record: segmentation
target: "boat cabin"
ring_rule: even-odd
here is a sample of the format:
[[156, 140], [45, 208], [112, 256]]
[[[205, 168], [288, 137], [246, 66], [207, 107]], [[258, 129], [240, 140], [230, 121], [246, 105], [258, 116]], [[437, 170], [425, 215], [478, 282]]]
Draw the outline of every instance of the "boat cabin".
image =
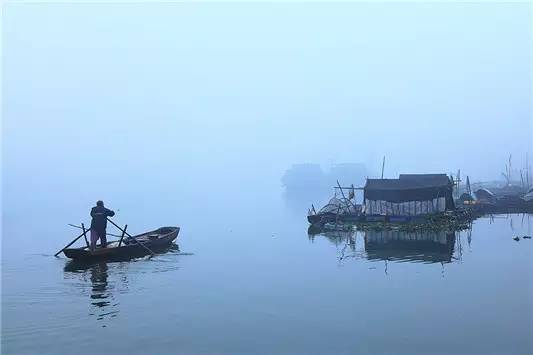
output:
[[364, 189], [364, 196], [363, 207], [365, 215], [409, 216], [433, 214], [455, 209], [455, 205], [453, 197], [453, 181], [445, 174], [402, 174], [396, 179], [367, 179]]

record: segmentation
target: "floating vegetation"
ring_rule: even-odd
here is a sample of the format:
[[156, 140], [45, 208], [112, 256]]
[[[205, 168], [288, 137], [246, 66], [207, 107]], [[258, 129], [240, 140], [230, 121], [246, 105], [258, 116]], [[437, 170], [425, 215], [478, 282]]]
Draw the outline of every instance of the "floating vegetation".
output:
[[424, 216], [408, 222], [394, 222], [385, 218], [383, 221], [375, 221], [335, 222], [331, 222], [325, 223], [321, 229], [324, 231], [332, 230], [343, 231], [351, 230], [364, 231], [372, 231], [395, 230], [408, 232], [425, 231], [457, 231], [469, 229], [474, 219], [479, 217], [468, 210], [458, 210], [451, 212], [447, 212]]
[[449, 212], [433, 215], [429, 215], [423, 219], [417, 220], [416, 222], [398, 223], [376, 222], [378, 223], [358, 223], [354, 225], [357, 230], [395, 230], [411, 232], [412, 231], [456, 231], [469, 229], [472, 222], [475, 217], [469, 211], [459, 211]]

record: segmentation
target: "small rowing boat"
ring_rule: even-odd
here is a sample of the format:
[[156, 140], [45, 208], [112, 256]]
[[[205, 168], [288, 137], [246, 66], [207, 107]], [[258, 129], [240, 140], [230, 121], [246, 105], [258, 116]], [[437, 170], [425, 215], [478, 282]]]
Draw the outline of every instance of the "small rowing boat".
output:
[[88, 247], [74, 248], [67, 248], [63, 250], [66, 257], [76, 260], [128, 260], [134, 258], [142, 257], [154, 253], [159, 253], [163, 252], [170, 247], [172, 242], [176, 239], [180, 231], [180, 227], [161, 227], [161, 228], [135, 236], [124, 238], [121, 244], [119, 241], [109, 242], [105, 248], [98, 247], [92, 252]]

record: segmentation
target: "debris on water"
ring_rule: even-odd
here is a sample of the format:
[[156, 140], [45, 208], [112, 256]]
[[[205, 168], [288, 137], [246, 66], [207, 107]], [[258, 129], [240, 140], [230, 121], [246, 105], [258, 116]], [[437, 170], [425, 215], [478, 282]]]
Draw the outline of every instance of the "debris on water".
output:
[[521, 238], [526, 239], [530, 239], [533, 237], [526, 235], [525, 235]]
[[457, 231], [469, 229], [473, 218], [468, 211], [456, 211], [452, 212], [425, 216], [416, 221], [404, 223], [376, 222], [371, 222], [355, 223], [356, 230], [397, 230], [406, 232], [425, 231]]
[[520, 240], [520, 237], [517, 236], [513, 238], [513, 240], [518, 241]]

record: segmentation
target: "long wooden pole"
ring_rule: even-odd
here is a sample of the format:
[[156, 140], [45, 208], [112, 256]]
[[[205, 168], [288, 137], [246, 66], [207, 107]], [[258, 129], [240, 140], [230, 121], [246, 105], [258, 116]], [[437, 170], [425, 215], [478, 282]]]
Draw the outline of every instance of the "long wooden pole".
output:
[[385, 156], [383, 157], [382, 168], [381, 175], [381, 179], [383, 179], [384, 175], [385, 160]]
[[526, 151], [526, 176], [527, 188], [529, 191], [529, 185], [530, 187], [529, 180], [529, 172], [530, 168], [528, 160], [528, 154]]
[[107, 218], [108, 221], [125, 234], [133, 240], [138, 244], [144, 248], [148, 251], [149, 251], [152, 256], [156, 255], [155, 254], [154, 252], [147, 247], [145, 245], [134, 238], [128, 233], [115, 223], [111, 220], [112, 219]]
[[90, 247], [86, 234], [86, 230], [84, 224], [85, 223], [81, 223], [82, 229], [84, 233], [84, 237], [88, 250]]
[[[348, 210], [349, 212], [349, 207], [348, 202], [345, 201], [348, 201], [350, 200], [345, 198], [347, 197], [345, 196], [342, 188], [338, 180], [337, 181], [338, 188], [340, 188], [340, 190], [346, 205], [347, 208], [348, 206]], [[351, 204], [351, 201], [350, 202]]]
[[337, 179], [337, 184], [338, 188], [340, 188], [341, 193], [344, 199], [345, 198], [346, 198], [344, 194], [343, 189], [342, 189], [340, 184], [338, 180]]
[[127, 224], [126, 224], [123, 231], [120, 239], [119, 244], [118, 246], [120, 247], [122, 243], [124, 236], [126, 232], [127, 226]]
[[57, 252], [54, 256], [57, 256], [66, 249], [76, 242], [77, 240], [86, 235], [86, 234], [85, 230], [84, 232], [73, 240], [63, 248]]

